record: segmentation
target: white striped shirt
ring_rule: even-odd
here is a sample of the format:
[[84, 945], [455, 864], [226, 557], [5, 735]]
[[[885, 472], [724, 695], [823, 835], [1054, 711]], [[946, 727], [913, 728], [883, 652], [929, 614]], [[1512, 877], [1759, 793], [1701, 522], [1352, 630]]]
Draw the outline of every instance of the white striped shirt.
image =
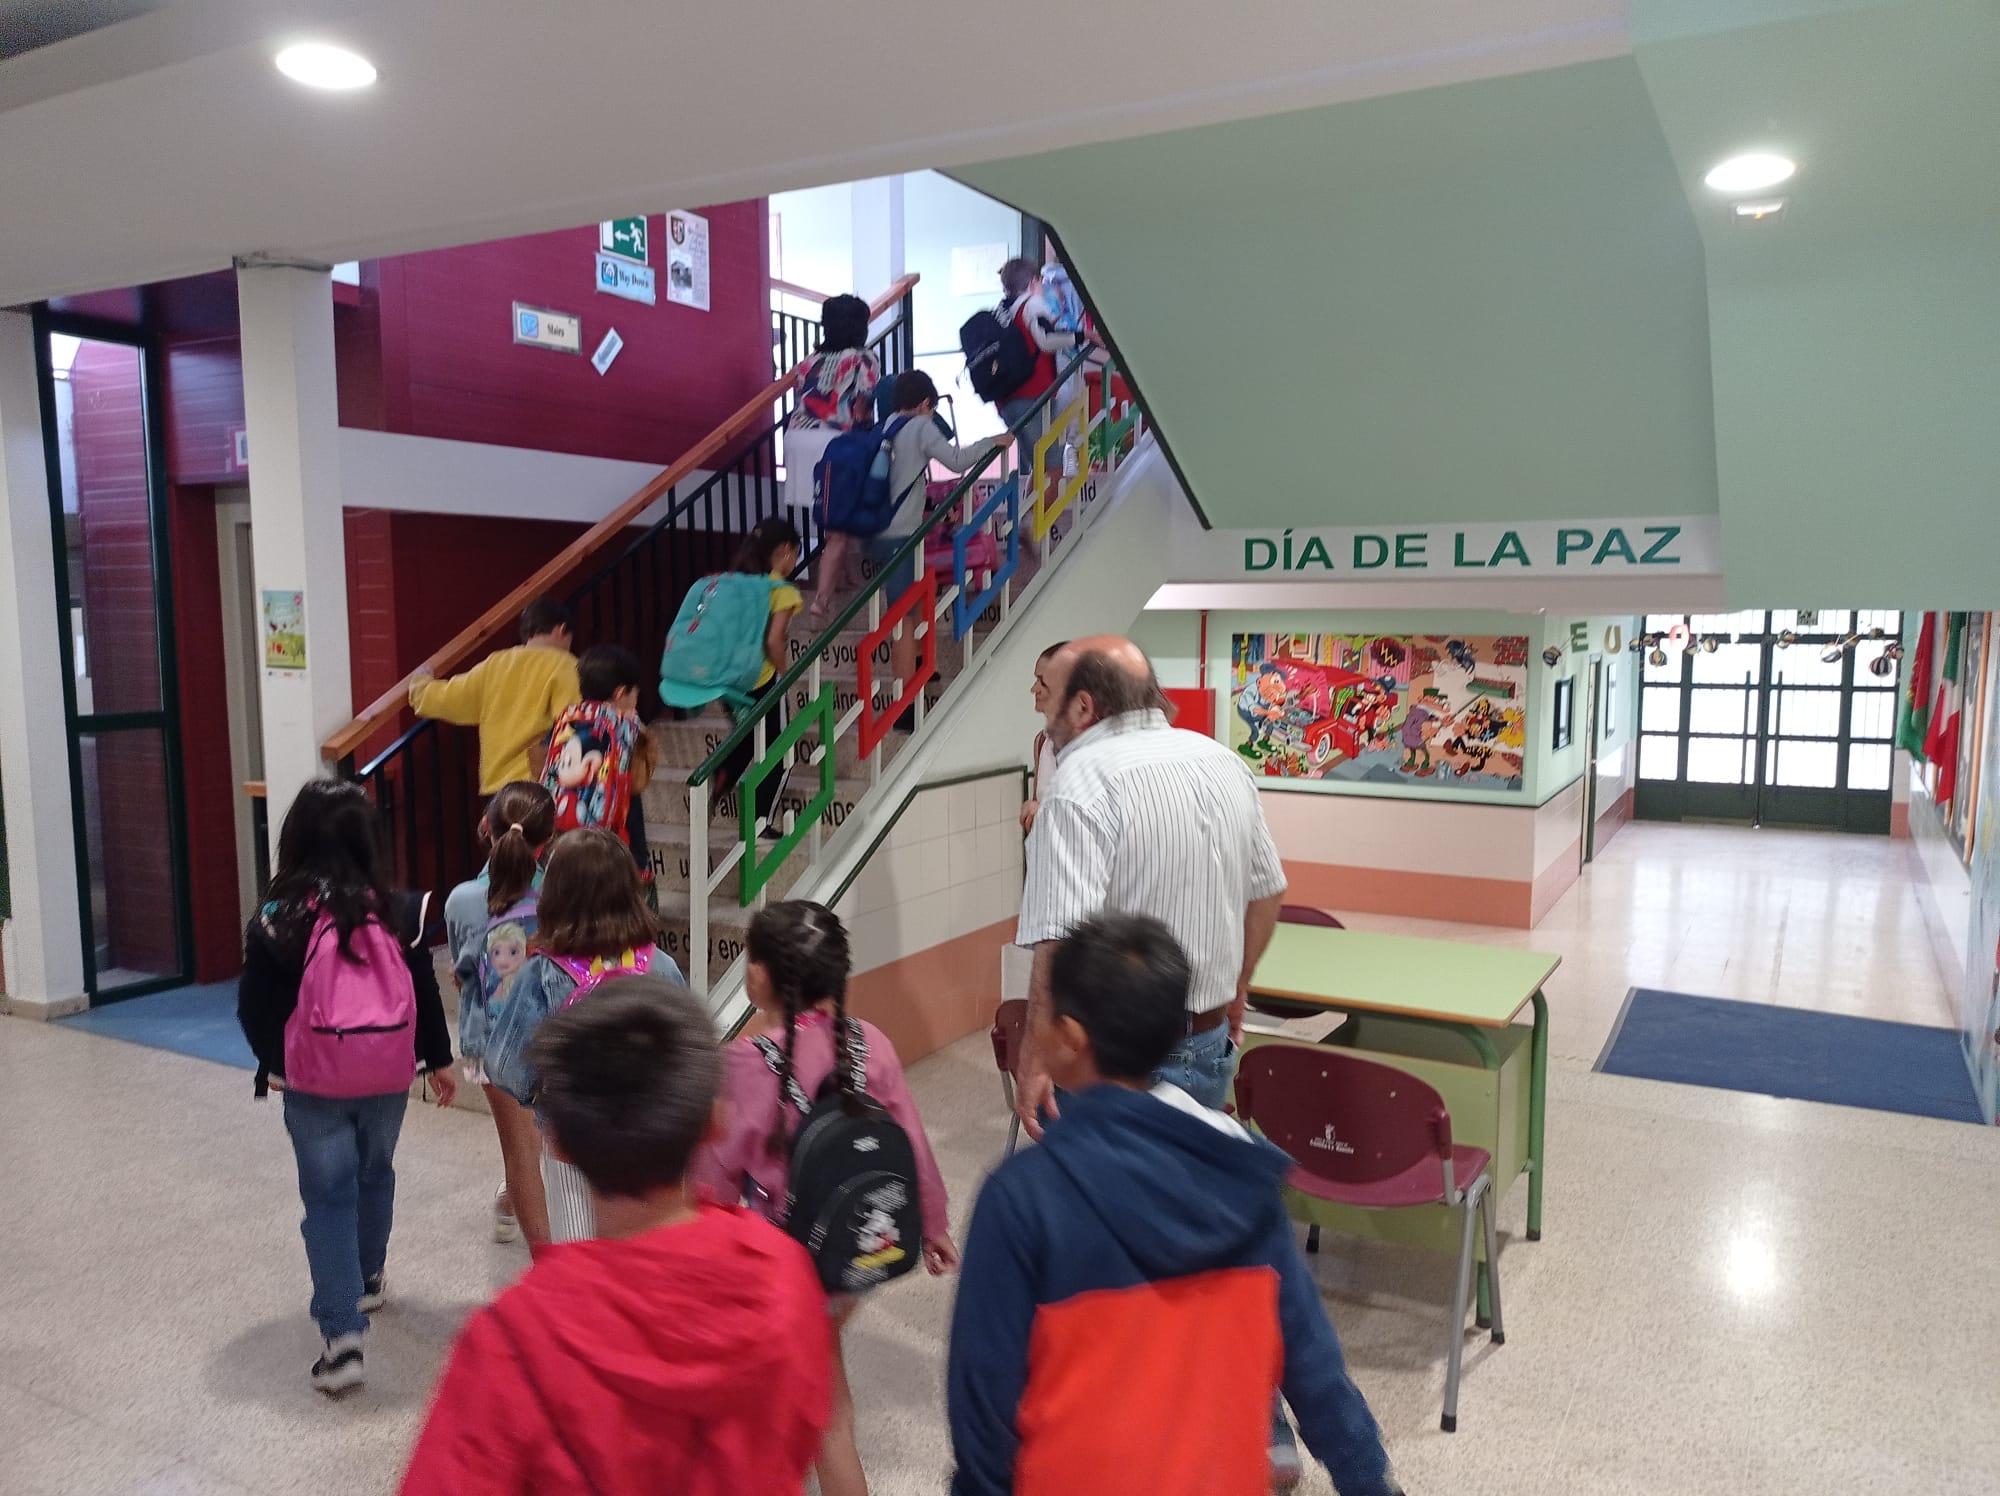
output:
[[1202, 1014], [1234, 1002], [1243, 959], [1243, 925], [1248, 904], [1284, 892], [1286, 879], [1250, 773], [1238, 755], [1206, 735], [1173, 729], [1160, 711], [1140, 711], [1101, 722], [1072, 742], [1060, 757], [1060, 774], [1041, 794], [1040, 809], [1027, 845], [1026, 883], [1016, 940], [1024, 946], [1061, 938], [1091, 915], [1105, 909], [1150, 915], [1165, 924], [1187, 953], [1192, 970], [1189, 1011]]

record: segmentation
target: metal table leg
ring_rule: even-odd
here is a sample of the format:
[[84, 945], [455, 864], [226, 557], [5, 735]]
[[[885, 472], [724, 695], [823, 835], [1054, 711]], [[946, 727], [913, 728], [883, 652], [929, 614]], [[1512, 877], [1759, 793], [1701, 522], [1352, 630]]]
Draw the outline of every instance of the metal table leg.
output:
[[1530, 1241], [1540, 1241], [1542, 1234], [1542, 1210], [1545, 1175], [1545, 1116], [1548, 1061], [1548, 1008], [1544, 994], [1539, 989], [1531, 996], [1534, 1012], [1530, 1087], [1529, 1154], [1528, 1166], [1530, 1173], [1527, 1234]]

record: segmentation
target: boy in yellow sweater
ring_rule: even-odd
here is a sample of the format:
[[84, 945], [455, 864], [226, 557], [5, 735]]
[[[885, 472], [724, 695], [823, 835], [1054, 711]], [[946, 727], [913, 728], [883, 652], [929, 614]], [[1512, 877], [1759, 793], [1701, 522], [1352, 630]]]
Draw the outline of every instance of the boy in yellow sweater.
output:
[[540, 764], [530, 761], [560, 714], [580, 700], [581, 692], [568, 608], [554, 599], [542, 598], [529, 605], [520, 619], [521, 646], [496, 652], [465, 673], [442, 681], [421, 670], [410, 685], [410, 703], [418, 715], [479, 729], [481, 794], [491, 795], [510, 782], [539, 779]]

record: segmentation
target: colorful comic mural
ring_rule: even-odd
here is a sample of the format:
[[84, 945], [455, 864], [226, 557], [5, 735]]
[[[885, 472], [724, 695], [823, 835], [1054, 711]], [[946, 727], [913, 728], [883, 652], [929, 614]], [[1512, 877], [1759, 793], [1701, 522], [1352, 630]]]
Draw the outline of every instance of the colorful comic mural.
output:
[[1383, 635], [1258, 635], [1233, 636], [1231, 744], [1267, 777], [1423, 787], [1434, 785], [1505, 792], [1522, 788], [1525, 757], [1529, 642], [1525, 636], [1475, 637]]

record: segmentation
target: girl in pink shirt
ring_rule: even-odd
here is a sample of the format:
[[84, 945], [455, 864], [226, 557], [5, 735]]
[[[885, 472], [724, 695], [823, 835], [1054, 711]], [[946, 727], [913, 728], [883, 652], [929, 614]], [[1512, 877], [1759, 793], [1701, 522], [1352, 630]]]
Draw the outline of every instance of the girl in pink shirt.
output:
[[[955, 1268], [959, 1255], [948, 1228], [946, 1189], [892, 1043], [877, 1027], [847, 1014], [845, 993], [851, 962], [846, 930], [829, 908], [803, 900], [775, 903], [756, 915], [748, 929], [746, 989], [756, 1014], [742, 1033], [725, 1047], [721, 1097], [726, 1103], [722, 1132], [695, 1154], [688, 1179], [726, 1204], [742, 1199], [781, 1225], [788, 1198], [786, 1179], [791, 1138], [830, 1076], [841, 1075], [843, 1087], [863, 1089], [908, 1133], [917, 1164], [925, 1265], [934, 1277]], [[837, 1336], [834, 1363], [834, 1413], [817, 1468], [823, 1496], [867, 1496], [855, 1439], [853, 1406]], [[836, 1299], [830, 1305], [837, 1329], [843, 1328], [858, 1301]]]

